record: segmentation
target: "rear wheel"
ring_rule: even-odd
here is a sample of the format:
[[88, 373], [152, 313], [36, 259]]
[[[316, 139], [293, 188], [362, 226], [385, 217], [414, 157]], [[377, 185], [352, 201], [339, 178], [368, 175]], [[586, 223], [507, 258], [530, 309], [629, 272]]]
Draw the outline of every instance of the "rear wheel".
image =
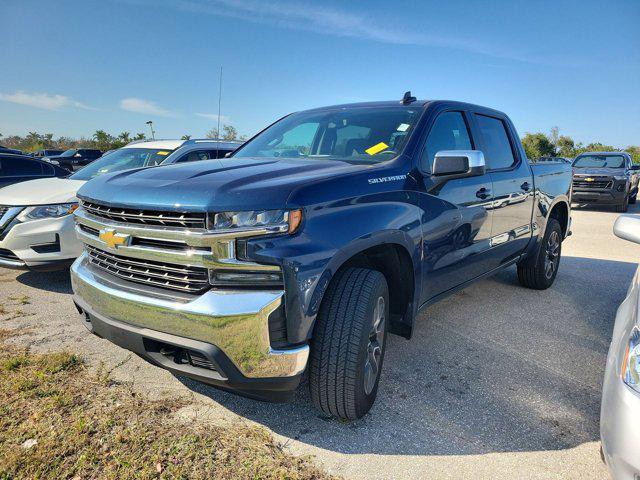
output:
[[553, 284], [559, 268], [561, 253], [562, 230], [558, 221], [554, 218], [550, 218], [547, 223], [545, 234], [539, 246], [534, 265], [528, 265], [524, 263], [518, 265], [517, 269], [519, 282], [526, 287], [540, 290], [548, 288]]
[[379, 271], [363, 268], [348, 268], [331, 283], [319, 311], [313, 337], [309, 374], [309, 385], [313, 403], [326, 414], [343, 419], [354, 420], [361, 417], [369, 411], [375, 400], [385, 351], [389, 309], [388, 287], [384, 276]]

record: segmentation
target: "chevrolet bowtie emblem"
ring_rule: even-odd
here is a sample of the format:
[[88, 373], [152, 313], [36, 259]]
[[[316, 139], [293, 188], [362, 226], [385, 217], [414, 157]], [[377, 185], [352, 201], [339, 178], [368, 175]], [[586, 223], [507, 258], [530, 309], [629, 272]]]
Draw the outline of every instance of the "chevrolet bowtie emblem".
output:
[[588, 177], [584, 179], [586, 180], [585, 181], [589, 182], [593, 182], [594, 180], [594, 178]]
[[114, 249], [118, 246], [128, 245], [130, 239], [130, 235], [117, 233], [112, 229], [103, 229], [105, 230], [100, 230], [99, 237], [106, 245], [113, 249]]

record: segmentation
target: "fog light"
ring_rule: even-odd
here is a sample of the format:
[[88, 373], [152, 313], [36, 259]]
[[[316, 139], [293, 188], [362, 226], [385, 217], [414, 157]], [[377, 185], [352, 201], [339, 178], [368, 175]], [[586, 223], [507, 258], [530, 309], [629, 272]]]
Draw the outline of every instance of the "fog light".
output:
[[257, 287], [282, 288], [283, 284], [282, 271], [258, 272], [225, 271], [223, 270], [211, 270], [209, 275], [211, 284], [215, 287], [246, 287], [244, 288]]
[[617, 191], [621, 192], [624, 191], [626, 185], [625, 184], [621, 184], [617, 186]]

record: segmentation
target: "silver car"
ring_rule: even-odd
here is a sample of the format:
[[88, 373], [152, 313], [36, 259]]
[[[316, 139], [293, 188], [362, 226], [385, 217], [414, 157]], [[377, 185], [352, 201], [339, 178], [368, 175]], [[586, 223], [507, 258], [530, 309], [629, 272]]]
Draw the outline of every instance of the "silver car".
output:
[[[640, 479], [640, 294], [640, 266], [632, 282], [625, 299], [618, 309], [611, 343], [608, 354], [604, 381], [600, 423], [602, 447], [605, 461], [615, 479]], [[640, 244], [640, 216], [622, 215], [615, 221], [614, 232], [618, 237]]]

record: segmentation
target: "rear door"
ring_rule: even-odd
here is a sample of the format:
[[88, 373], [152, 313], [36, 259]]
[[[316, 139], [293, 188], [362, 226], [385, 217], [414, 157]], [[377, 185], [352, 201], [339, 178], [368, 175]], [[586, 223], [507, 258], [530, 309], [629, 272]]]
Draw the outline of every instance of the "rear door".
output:
[[435, 296], [481, 275], [494, 267], [494, 262], [487, 253], [491, 234], [492, 214], [490, 208], [492, 200], [490, 174], [450, 180], [440, 187], [433, 189], [429, 188], [431, 167], [436, 153], [443, 150], [471, 150], [478, 149], [469, 128], [469, 119], [468, 112], [453, 110], [439, 113], [426, 137], [420, 160], [420, 168], [424, 176], [426, 195], [422, 197], [422, 209], [425, 213], [423, 220], [423, 275], [423, 302]]
[[488, 115], [480, 112], [473, 115], [474, 123], [479, 143], [484, 154], [487, 167], [493, 186], [493, 201], [491, 206], [493, 217], [490, 242], [499, 260], [499, 264], [504, 264], [518, 257], [526, 246], [532, 234], [531, 228], [532, 212], [534, 201], [534, 188], [530, 166], [517, 144], [517, 136], [509, 120], [504, 116], [495, 113]]

